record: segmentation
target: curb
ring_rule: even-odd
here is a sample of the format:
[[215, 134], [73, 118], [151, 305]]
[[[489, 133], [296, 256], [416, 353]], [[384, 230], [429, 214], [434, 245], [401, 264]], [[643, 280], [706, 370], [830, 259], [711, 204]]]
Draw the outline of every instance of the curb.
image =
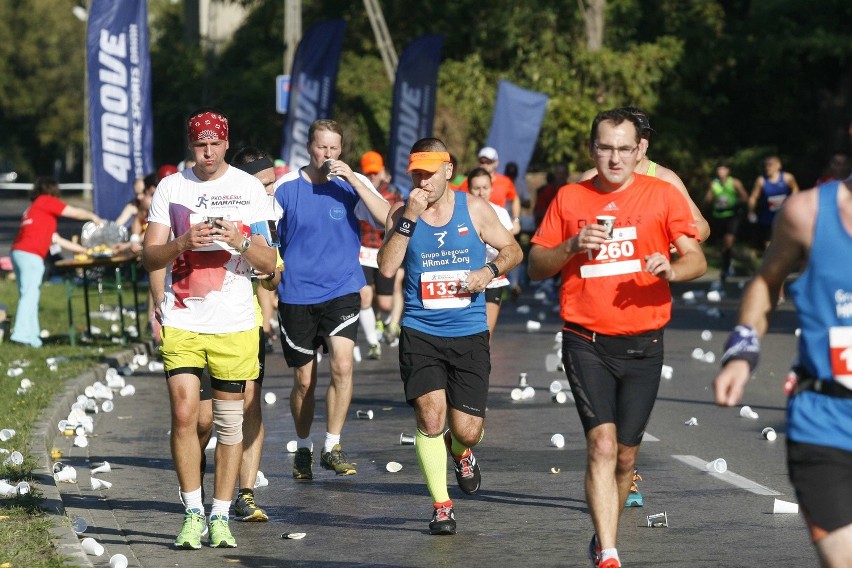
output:
[[35, 424], [31, 435], [33, 440], [41, 439], [44, 443], [36, 443], [30, 452], [38, 464], [32, 473], [42, 495], [41, 509], [45, 512], [53, 526], [50, 530], [52, 540], [58, 555], [62, 557], [68, 566], [87, 568], [93, 567], [92, 558], [83, 551], [80, 538], [73, 529], [64, 507], [61, 494], [53, 477], [51, 451], [58, 436], [58, 430], [55, 425], [66, 416], [71, 405], [75, 402], [78, 395], [83, 393], [86, 386], [97, 380], [104, 379], [107, 368], [123, 366], [130, 362], [136, 353], [153, 353], [151, 342], [130, 344], [126, 349], [104, 356], [101, 363], [94, 368], [66, 381], [64, 391], [58, 394], [51, 405], [42, 412]]

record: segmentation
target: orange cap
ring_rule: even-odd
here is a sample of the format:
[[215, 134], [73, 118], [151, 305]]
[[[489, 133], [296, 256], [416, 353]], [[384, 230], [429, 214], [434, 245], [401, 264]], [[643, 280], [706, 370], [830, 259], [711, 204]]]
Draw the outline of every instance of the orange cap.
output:
[[433, 173], [439, 169], [444, 162], [451, 162], [450, 156], [448, 152], [442, 152], [428, 151], [426, 152], [418, 152], [410, 154], [409, 159], [409, 165], [407, 171], [409, 173], [415, 170], [421, 170]]
[[381, 172], [384, 167], [382, 155], [377, 152], [373, 151], [368, 151], [361, 156], [361, 169], [364, 174], [376, 174]]

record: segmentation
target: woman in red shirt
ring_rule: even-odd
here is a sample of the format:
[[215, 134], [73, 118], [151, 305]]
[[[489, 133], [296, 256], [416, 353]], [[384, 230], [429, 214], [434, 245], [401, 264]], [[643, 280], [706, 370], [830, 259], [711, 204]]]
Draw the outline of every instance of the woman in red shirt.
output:
[[38, 316], [40, 288], [45, 270], [44, 261], [57, 228], [57, 220], [60, 216], [101, 223], [102, 219], [90, 211], [66, 204], [59, 198], [60, 190], [56, 180], [42, 177], [35, 182], [31, 195], [32, 203], [23, 215], [20, 229], [11, 249], [11, 256], [14, 270], [18, 285], [19, 300], [15, 318], [15, 325], [11, 337], [11, 342], [39, 348], [42, 344]]

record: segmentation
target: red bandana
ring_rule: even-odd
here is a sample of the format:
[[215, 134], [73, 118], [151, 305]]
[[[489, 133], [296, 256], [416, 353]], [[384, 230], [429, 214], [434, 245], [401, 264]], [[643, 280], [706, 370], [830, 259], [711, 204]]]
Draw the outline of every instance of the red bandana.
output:
[[191, 117], [188, 122], [188, 134], [189, 142], [192, 143], [201, 140], [228, 140], [228, 121], [224, 116], [211, 112], [203, 112]]

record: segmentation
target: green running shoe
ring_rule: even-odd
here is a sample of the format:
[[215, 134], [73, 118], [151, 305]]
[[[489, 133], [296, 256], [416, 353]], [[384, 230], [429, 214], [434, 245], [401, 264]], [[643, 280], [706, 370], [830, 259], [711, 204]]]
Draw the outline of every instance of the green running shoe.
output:
[[237, 520], [245, 522], [264, 522], [268, 521], [268, 517], [263, 510], [258, 507], [255, 502], [253, 493], [249, 492], [241, 492], [236, 499], [234, 505], [235, 515]]
[[326, 469], [333, 470], [338, 476], [345, 476], [357, 474], [354, 463], [349, 462], [342, 450], [340, 444], [336, 444], [328, 453], [324, 449], [321, 453], [321, 465]]
[[197, 550], [201, 548], [201, 538], [207, 526], [206, 520], [204, 515], [194, 510], [187, 509], [186, 511], [182, 528], [175, 540], [174, 544], [177, 548]]
[[228, 517], [223, 515], [216, 515], [210, 517], [209, 530], [210, 547], [219, 548], [236, 548], [237, 544], [235, 539], [231, 533], [228, 523]]

